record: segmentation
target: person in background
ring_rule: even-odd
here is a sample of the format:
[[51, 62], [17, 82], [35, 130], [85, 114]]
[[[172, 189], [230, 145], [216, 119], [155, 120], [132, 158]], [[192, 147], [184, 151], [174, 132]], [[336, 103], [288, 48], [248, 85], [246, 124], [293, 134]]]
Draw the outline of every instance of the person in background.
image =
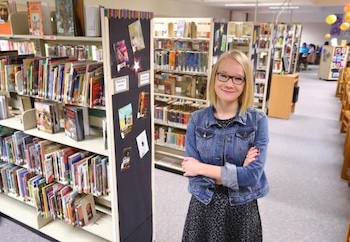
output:
[[329, 45], [329, 41], [325, 41], [323, 45], [323, 46], [320, 46], [318, 50], [318, 54], [320, 59], [321, 59], [323, 51], [324, 51], [326, 50], [322, 47], [325, 46], [328, 46]]
[[315, 45], [311, 43], [310, 43], [308, 47], [308, 54], [316, 52], [315, 51]]
[[269, 187], [264, 168], [266, 161], [269, 138], [267, 117], [264, 112], [258, 110], [253, 107], [254, 88], [253, 73], [250, 59], [242, 52], [238, 50], [232, 50], [222, 54], [212, 69], [209, 86], [209, 96], [210, 106], [192, 113], [186, 132], [185, 157], [182, 162], [183, 173], [189, 180], [188, 191], [192, 194], [184, 227], [182, 242], [205, 242], [262, 241], [262, 228], [257, 199], [263, 197], [269, 193]]
[[323, 45], [322, 47], [321, 45], [318, 52], [321, 54], [322, 54], [322, 52], [323, 46], [328, 46], [329, 44], [328, 40], [327, 42], [326, 40]]
[[307, 69], [307, 63], [308, 49], [307, 44], [304, 42], [300, 48], [299, 51], [299, 56], [298, 67], [298, 71], [301, 70], [301, 64], [303, 64], [303, 69]]
[[[307, 60], [307, 64], [314, 64], [316, 60], [317, 55], [316, 51], [316, 47], [315, 45], [311, 43], [309, 46]], [[306, 69], [308, 69], [307, 67]]]

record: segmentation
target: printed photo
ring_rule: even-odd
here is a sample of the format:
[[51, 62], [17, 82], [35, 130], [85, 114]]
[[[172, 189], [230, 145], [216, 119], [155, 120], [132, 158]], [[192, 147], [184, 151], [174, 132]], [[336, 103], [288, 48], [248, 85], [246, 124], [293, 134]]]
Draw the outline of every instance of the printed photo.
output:
[[119, 121], [121, 136], [122, 139], [124, 139], [127, 134], [131, 131], [133, 123], [132, 108], [132, 106], [130, 102], [129, 104], [123, 107], [118, 110], [119, 117]]
[[146, 131], [144, 130], [136, 137], [137, 145], [139, 152], [140, 159], [141, 158], [143, 158], [145, 154], [149, 151], [149, 147], [148, 142]]
[[138, 119], [142, 118], [146, 118], [149, 111], [149, 93], [147, 92], [140, 92], [139, 97], [138, 106], [138, 110], [137, 117]]
[[113, 43], [113, 47], [116, 61], [117, 61], [117, 72], [120, 72], [121, 69], [129, 66], [129, 59], [126, 45], [125, 40], [122, 40], [115, 43]]
[[131, 43], [133, 52], [139, 51], [145, 48], [144, 39], [143, 37], [141, 24], [140, 20], [138, 20], [128, 26], [129, 30], [130, 41]]
[[9, 17], [9, 6], [7, 1], [3, 1], [1, 2], [0, 3], [0, 21], [1, 23], [6, 22], [8, 21]]
[[130, 168], [131, 151], [131, 147], [128, 147], [123, 149], [122, 159], [121, 170], [122, 171], [126, 170]]
[[31, 16], [31, 20], [33, 35], [40, 35], [40, 18], [38, 13], [32, 13]]

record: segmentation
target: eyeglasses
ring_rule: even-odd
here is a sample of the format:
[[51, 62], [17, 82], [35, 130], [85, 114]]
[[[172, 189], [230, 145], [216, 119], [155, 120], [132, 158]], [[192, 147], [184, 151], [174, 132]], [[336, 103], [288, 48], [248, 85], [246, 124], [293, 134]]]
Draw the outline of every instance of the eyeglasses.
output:
[[243, 77], [239, 77], [231, 76], [218, 72], [216, 73], [217, 79], [221, 82], [226, 82], [231, 79], [233, 83], [237, 85], [241, 85], [245, 82], [245, 78]]

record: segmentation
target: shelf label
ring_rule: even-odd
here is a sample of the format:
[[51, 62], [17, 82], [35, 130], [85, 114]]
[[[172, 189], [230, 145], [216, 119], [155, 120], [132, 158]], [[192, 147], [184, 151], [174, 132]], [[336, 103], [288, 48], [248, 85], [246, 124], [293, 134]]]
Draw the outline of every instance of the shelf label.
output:
[[50, 35], [46, 35], [41, 37], [45, 40], [56, 40], [57, 39], [56, 36]]
[[127, 76], [118, 77], [113, 79], [114, 85], [114, 93], [118, 93], [126, 91], [130, 90], [129, 89], [129, 76], [125, 75]]
[[138, 85], [139, 87], [142, 86], [150, 84], [150, 72], [148, 71], [142, 71], [144, 72], [139, 72], [138, 75]]

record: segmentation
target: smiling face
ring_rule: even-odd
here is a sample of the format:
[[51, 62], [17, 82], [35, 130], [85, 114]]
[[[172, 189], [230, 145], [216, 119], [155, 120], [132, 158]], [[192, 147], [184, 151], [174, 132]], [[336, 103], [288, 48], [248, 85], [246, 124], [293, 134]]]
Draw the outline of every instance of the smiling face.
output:
[[[217, 97], [218, 104], [227, 105], [238, 104], [238, 99], [243, 92], [245, 86], [245, 82], [240, 85], [233, 83], [232, 78], [225, 82], [219, 81], [218, 79], [218, 75], [216, 75], [214, 88], [216, 93]], [[228, 76], [236, 78], [244, 78], [245, 74], [243, 69], [241, 65], [235, 60], [231, 58], [224, 58], [218, 67], [217, 72], [225, 76]]]

